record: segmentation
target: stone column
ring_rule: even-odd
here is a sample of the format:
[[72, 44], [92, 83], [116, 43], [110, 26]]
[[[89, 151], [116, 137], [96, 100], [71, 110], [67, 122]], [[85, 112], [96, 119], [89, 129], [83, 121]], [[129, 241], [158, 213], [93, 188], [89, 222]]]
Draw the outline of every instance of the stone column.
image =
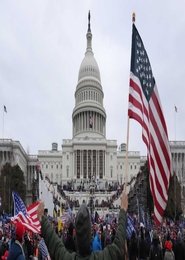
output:
[[89, 110], [87, 113], [87, 129], [89, 130], [90, 129], [89, 126]]
[[84, 172], [84, 166], [83, 168], [84, 160], [84, 152], [82, 149], [81, 154], [81, 158], [82, 156], [81, 161], [81, 174], [83, 180]]
[[74, 179], [77, 179], [77, 173], [76, 175], [77, 171], [76, 158], [76, 150], [74, 150], [74, 163], [73, 161], [74, 167]]

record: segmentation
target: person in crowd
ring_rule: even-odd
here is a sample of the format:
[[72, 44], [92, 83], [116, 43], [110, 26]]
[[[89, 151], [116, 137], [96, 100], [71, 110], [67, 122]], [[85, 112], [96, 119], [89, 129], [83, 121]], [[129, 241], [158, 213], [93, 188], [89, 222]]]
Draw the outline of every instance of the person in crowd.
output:
[[131, 238], [129, 242], [128, 253], [129, 251], [129, 260], [137, 260], [138, 254], [138, 242], [137, 240], [135, 231], [133, 231], [131, 237]]
[[102, 249], [104, 249], [105, 245], [105, 232], [102, 224], [100, 224], [101, 240]]
[[111, 243], [111, 231], [110, 224], [108, 224], [106, 225], [105, 234], [105, 246], [112, 244]]
[[15, 235], [15, 239], [13, 239], [11, 244], [7, 260], [25, 260], [25, 256], [24, 251], [22, 246], [24, 233], [25, 233], [25, 229], [21, 222], [17, 222], [16, 225]]
[[172, 248], [173, 246], [172, 242], [170, 238], [170, 236], [168, 233], [167, 240], [165, 242], [164, 247], [165, 251], [164, 256], [164, 260], [175, 260], [175, 256]]
[[95, 235], [92, 242], [92, 250], [93, 252], [102, 250], [101, 239], [101, 230], [98, 228], [97, 227]]
[[111, 243], [114, 241], [116, 233], [116, 230], [113, 226], [112, 228], [111, 239]]
[[126, 241], [126, 213], [128, 206], [128, 198], [125, 192], [123, 192], [121, 198], [121, 207], [120, 211], [119, 216], [118, 226], [115, 238], [112, 244], [104, 248], [104, 250], [95, 252], [91, 252], [91, 226], [89, 210], [85, 204], [82, 204], [77, 214], [75, 222], [76, 230], [76, 236], [77, 252], [70, 253], [65, 247], [61, 239], [60, 240], [44, 215], [44, 204], [40, 203], [38, 210], [38, 217], [41, 222], [41, 230], [50, 254], [52, 259], [56, 259], [57, 260], [61, 259], [66, 260], [74, 259], [78, 260], [83, 259], [91, 259], [89, 260], [97, 259], [95, 260], [102, 259], [115, 259], [113, 260], [125, 259], [125, 255], [126, 247], [125, 249]]
[[150, 248], [151, 246], [151, 238], [150, 233], [148, 229], [145, 229], [145, 235], [146, 247], [145, 251], [146, 250], [147, 257], [149, 257]]
[[0, 257], [1, 255], [1, 247], [3, 242], [3, 238], [2, 240], [3, 236], [3, 231], [1, 227], [0, 229]]
[[25, 253], [26, 259], [32, 259], [34, 254], [34, 246], [33, 241], [30, 236], [28, 232], [26, 232], [24, 236], [24, 245], [23, 245]]
[[138, 258], [141, 260], [146, 260], [147, 258], [147, 252], [146, 247], [147, 247], [144, 235], [144, 229], [141, 225], [140, 230], [140, 237], [138, 243]]
[[9, 252], [8, 249], [9, 251], [9, 247], [8, 243], [6, 243], [4, 249], [5, 249], [4, 252], [3, 256], [1, 256], [1, 260], [7, 260]]
[[50, 260], [50, 256], [46, 245], [44, 239], [43, 240], [42, 236], [38, 235], [38, 241], [39, 239], [38, 248], [38, 260]]
[[185, 258], [185, 243], [182, 238], [182, 234], [179, 232], [177, 236], [177, 239], [174, 245], [174, 249], [175, 259], [182, 260], [184, 260]]
[[163, 256], [162, 249], [160, 245], [159, 237], [156, 231], [154, 231], [153, 234], [153, 238], [152, 243], [149, 254], [149, 260], [163, 260]]
[[8, 244], [6, 237], [7, 236], [2, 237], [1, 241], [0, 252], [0, 260], [3, 255], [4, 257], [4, 255], [7, 250], [8, 247], [9, 249]]
[[66, 248], [69, 252], [74, 252], [76, 251], [75, 242], [73, 237], [73, 233], [74, 227], [73, 223], [71, 222], [69, 225], [67, 232], [67, 235], [65, 240], [63, 240], [64, 244]]

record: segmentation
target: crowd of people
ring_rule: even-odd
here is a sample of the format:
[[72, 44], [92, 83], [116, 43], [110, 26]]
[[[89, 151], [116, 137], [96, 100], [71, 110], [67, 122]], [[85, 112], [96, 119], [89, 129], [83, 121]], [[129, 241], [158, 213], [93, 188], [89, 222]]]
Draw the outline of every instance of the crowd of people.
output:
[[72, 215], [66, 218], [62, 223], [60, 219], [47, 216], [47, 211], [44, 211], [44, 205], [41, 203], [38, 210], [38, 217], [41, 222], [41, 234], [35, 234], [29, 231], [19, 222], [14, 226], [8, 219], [5, 221], [1, 221], [0, 234], [0, 259], [14, 260], [35, 259], [45, 260], [54, 259], [106, 259], [151, 260], [155, 259], [160, 260], [181, 260], [185, 259], [185, 226], [181, 223], [175, 223], [171, 221], [165, 221], [160, 227], [150, 226], [150, 229], [142, 224], [136, 217], [132, 225], [131, 233], [127, 229], [128, 223], [126, 215], [128, 204], [128, 200], [126, 194], [122, 192], [121, 205], [119, 216], [106, 214], [102, 219], [97, 213], [92, 219], [86, 205], [82, 204], [76, 216]]
[[0, 229], [0, 259], [5, 260], [17, 260], [22, 260], [29, 259], [27, 260], [36, 259], [44, 259], [42, 260], [50, 259], [48, 250], [43, 238], [42, 238], [41, 234], [34, 234], [33, 232], [26, 230], [24, 226], [19, 222], [15, 225], [11, 223], [7, 223], [2, 225]]
[[138, 233], [133, 231], [130, 239], [127, 240], [128, 246], [128, 259], [133, 260], [139, 259], [162, 260], [181, 260], [185, 259], [185, 239], [184, 232], [180, 231], [175, 232], [167, 228], [160, 230], [149, 231], [141, 227], [138, 231]]
[[[116, 184], [107, 184], [107, 191], [112, 192], [113, 192], [109, 199], [105, 200], [103, 200], [100, 202], [97, 200], [94, 201], [95, 207], [98, 208], [104, 208], [115, 209], [119, 207], [118, 205], [114, 206], [114, 201], [118, 199], [123, 189], [123, 185], [119, 185], [119, 183], [114, 183]], [[73, 207], [77, 208], [81, 205], [80, 204], [78, 199], [74, 199], [72, 200], [66, 195], [65, 191], [75, 191], [73, 187], [71, 182], [69, 182], [65, 185], [63, 185], [63, 187], [59, 185], [57, 185], [57, 190], [58, 192], [65, 201], [67, 201], [70, 206], [70, 208], [74, 208]], [[55, 204], [59, 206], [61, 205], [61, 203], [56, 196], [54, 203]], [[81, 189], [76, 191], [86, 191], [83, 187], [83, 189], [79, 188]], [[84, 183], [83, 181], [80, 185], [80, 188], [82, 185], [84, 188]], [[106, 191], [103, 188], [102, 192]], [[96, 190], [97, 192], [97, 188], [96, 186]], [[89, 204], [86, 206], [90, 206]]]
[[67, 191], [84, 191], [84, 192], [89, 190], [89, 186], [94, 182], [94, 187], [95, 191], [103, 192], [107, 191], [109, 192], [116, 191], [118, 190], [120, 185], [119, 182], [109, 182], [111, 183], [106, 182], [105, 184], [100, 184], [100, 182], [98, 181], [94, 181], [96, 180], [92, 178], [91, 180], [89, 179], [85, 180], [81, 180], [80, 183], [78, 183], [74, 180], [69, 181], [65, 184], [63, 186], [59, 185], [58, 185], [60, 190]]

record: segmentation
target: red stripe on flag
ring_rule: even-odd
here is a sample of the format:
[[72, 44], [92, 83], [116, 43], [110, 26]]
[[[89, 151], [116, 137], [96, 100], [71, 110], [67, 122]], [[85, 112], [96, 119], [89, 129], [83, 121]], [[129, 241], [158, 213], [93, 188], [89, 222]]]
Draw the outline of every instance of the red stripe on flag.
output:
[[152, 97], [153, 100], [155, 104], [155, 106], [158, 112], [160, 119], [162, 122], [163, 128], [165, 132], [167, 137], [168, 137], [167, 129], [165, 121], [161, 107], [159, 100], [157, 97], [155, 92], [153, 92]]
[[[158, 124], [155, 118], [151, 109], [150, 110], [150, 118], [155, 130], [159, 140], [165, 158], [168, 166], [170, 166], [171, 157], [169, 153], [168, 146], [169, 148], [168, 144], [167, 147], [165, 143], [164, 137], [161, 136], [160, 130], [158, 126]], [[162, 124], [163, 130], [165, 133], [167, 139], [166, 125], [164, 119], [165, 118], [161, 118], [161, 110], [159, 106], [159, 104], [156, 98], [155, 93], [153, 96], [152, 94], [152, 98], [154, 102], [154, 104], [156, 109]], [[169, 170], [170, 172], [170, 168], [168, 168]]]
[[[171, 165], [171, 157], [168, 140], [167, 134], [167, 130], [164, 118], [160, 104], [159, 97], [156, 96], [156, 93], [152, 95], [152, 99], [155, 111], [153, 109], [150, 105], [150, 101], [148, 102], [145, 97], [140, 85], [138, 85], [138, 79], [133, 75], [130, 80], [130, 84], [129, 103], [128, 116], [138, 121], [141, 126], [142, 126], [143, 130], [142, 138], [147, 147], [148, 151], [149, 163], [149, 171], [153, 170], [153, 175], [150, 174], [150, 180], [151, 190], [154, 201], [155, 213], [155, 217], [156, 223], [160, 223], [163, 215], [164, 210], [166, 206], [167, 200], [166, 201], [169, 184], [169, 180]], [[163, 153], [164, 158], [165, 162], [160, 158], [160, 152]], [[166, 190], [163, 190], [162, 186], [163, 184]], [[159, 126], [159, 120], [160, 118], [160, 129]], [[156, 169], [155, 165], [157, 166], [158, 170]], [[160, 201], [158, 195], [159, 195], [161, 199]], [[168, 169], [165, 168], [166, 164]], [[135, 77], [137, 81], [135, 82]], [[160, 182], [161, 179], [163, 183]]]
[[[162, 163], [160, 157], [158, 153], [158, 151], [153, 138], [151, 134], [151, 145], [154, 152], [154, 154], [155, 160], [160, 170], [161, 174], [161, 176], [165, 185], [166, 189], [165, 193], [167, 191], [168, 187], [168, 179], [166, 178], [166, 174]], [[163, 193], [162, 189], [161, 192], [162, 193]]]

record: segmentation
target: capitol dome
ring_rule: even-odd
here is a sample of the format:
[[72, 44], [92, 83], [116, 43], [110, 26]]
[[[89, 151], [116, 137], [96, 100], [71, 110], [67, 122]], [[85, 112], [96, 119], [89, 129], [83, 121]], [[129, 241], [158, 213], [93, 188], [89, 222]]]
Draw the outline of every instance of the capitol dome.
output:
[[78, 81], [82, 81], [80, 80], [88, 77], [89, 78], [94, 78], [100, 82], [98, 83], [101, 83], [100, 74], [99, 68], [97, 63], [94, 57], [94, 55], [92, 49], [92, 35], [90, 27], [90, 22], [89, 25], [88, 30], [86, 35], [87, 41], [87, 46], [85, 56], [81, 64], [78, 77]]
[[76, 87], [75, 96], [75, 106], [73, 110], [72, 118], [73, 122], [73, 137], [85, 138], [85, 137], [89, 136], [97, 138], [106, 138], [106, 112], [103, 103], [104, 93], [101, 84], [100, 73], [99, 68], [93, 53], [92, 48], [92, 35], [90, 25], [90, 11], [88, 17], [88, 29], [86, 35], [87, 43], [85, 55], [81, 63], [78, 76], [78, 82]]

